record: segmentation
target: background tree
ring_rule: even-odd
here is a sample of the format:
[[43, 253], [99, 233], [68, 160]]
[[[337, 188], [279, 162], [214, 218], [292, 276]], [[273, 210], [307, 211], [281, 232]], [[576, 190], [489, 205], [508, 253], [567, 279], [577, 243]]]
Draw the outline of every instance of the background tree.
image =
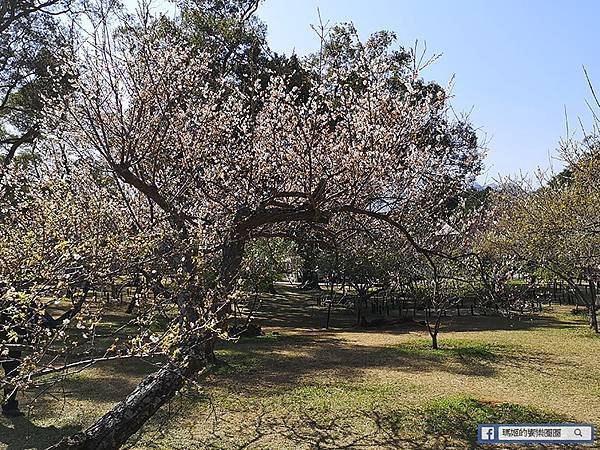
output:
[[[549, 184], [534, 190], [528, 189], [526, 184], [513, 184], [507, 188], [501, 198], [503, 213], [499, 222], [499, 246], [506, 249], [520, 260], [550, 272], [570, 286], [580, 301], [587, 306], [590, 320], [590, 326], [597, 332], [596, 304], [595, 291], [598, 264], [596, 219], [599, 197], [594, 185], [588, 182], [591, 178], [587, 168], [595, 164], [589, 160], [582, 159], [576, 164], [580, 167], [575, 170], [568, 183]], [[587, 296], [584, 289], [576, 280], [585, 280], [591, 290], [591, 296]]]
[[72, 2], [68, 0], [7, 0], [0, 7], [0, 145], [2, 165], [0, 169], [0, 179], [3, 193], [8, 187], [5, 173], [13, 160], [20, 150], [31, 149], [40, 131], [41, 114], [50, 99], [56, 99], [69, 88], [72, 74], [65, 72], [63, 62], [71, 53], [69, 31], [62, 25], [59, 16], [69, 8]]

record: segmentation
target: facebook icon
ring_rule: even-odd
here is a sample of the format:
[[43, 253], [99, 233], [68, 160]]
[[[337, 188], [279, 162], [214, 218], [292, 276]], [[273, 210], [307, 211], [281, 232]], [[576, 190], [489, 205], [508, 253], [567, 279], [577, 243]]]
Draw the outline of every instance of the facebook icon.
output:
[[496, 427], [493, 426], [479, 425], [478, 436], [478, 442], [482, 443], [489, 442], [495, 442], [497, 438], [496, 433]]

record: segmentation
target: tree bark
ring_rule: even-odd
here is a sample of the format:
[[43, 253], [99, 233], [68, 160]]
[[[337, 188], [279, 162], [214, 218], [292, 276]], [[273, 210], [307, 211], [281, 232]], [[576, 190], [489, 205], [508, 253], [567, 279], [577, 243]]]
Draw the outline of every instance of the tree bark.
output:
[[432, 349], [437, 350], [438, 348], [438, 337], [441, 321], [442, 310], [438, 310], [435, 323], [432, 328], [430, 318], [426, 318], [429, 333], [432, 340]]
[[599, 333], [598, 323], [597, 316], [596, 297], [597, 293], [595, 281], [591, 280], [589, 281], [590, 288], [590, 297], [591, 295], [589, 306], [590, 326], [594, 331], [595, 333]]
[[591, 328], [593, 329], [595, 333], [599, 333], [599, 329], [597, 317], [597, 310], [596, 306], [594, 302], [593, 301], [590, 305], [590, 314]]
[[48, 449], [57, 450], [74, 449], [87, 450], [116, 449], [123, 445], [153, 415], [181, 389], [186, 379], [192, 376], [205, 366], [205, 360], [194, 358], [185, 366], [181, 367], [168, 363], [156, 372], [148, 376], [138, 384], [132, 393], [85, 431], [62, 439], [61, 441]]

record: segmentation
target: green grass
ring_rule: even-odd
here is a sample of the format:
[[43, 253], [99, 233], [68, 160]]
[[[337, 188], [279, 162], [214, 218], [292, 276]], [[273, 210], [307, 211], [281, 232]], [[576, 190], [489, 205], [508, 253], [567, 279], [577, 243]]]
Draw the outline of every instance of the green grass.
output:
[[[600, 339], [588, 330], [584, 317], [570, 314], [569, 307], [552, 307], [536, 318], [517, 320], [492, 316], [445, 318], [437, 350], [433, 350], [426, 329], [412, 324], [399, 324], [394, 328], [362, 330], [350, 327], [353, 318], [338, 311], [334, 318], [335, 330], [322, 330], [324, 311], [316, 308], [309, 294], [279, 289], [282, 295], [271, 297], [277, 304], [266, 302], [262, 322], [267, 334], [218, 344], [218, 363], [195, 386], [191, 385], [160, 411], [130, 442], [131, 448], [252, 448], [256, 449], [371, 448], [473, 448], [478, 423], [536, 423], [574, 421], [600, 424]], [[21, 400], [25, 403], [40, 394], [33, 415], [14, 422], [0, 417], [0, 448], [46, 448], [62, 436], [84, 428], [133, 389], [137, 382], [153, 370], [152, 361], [128, 361], [107, 362], [72, 376], [45, 392], [31, 391]], [[111, 314], [104, 329], [116, 328], [123, 313]]]
[[430, 441], [451, 440], [456, 445], [475, 445], [478, 425], [486, 423], [554, 423], [568, 421], [567, 417], [562, 416], [527, 406], [510, 403], [502, 403], [494, 404], [483, 402], [474, 398], [462, 396], [451, 396], [437, 399], [416, 407], [394, 410], [378, 415], [378, 427], [387, 434], [396, 436], [397, 440], [408, 439], [419, 442], [423, 444]]
[[567, 422], [569, 418], [550, 412], [546, 412], [530, 406], [511, 403], [490, 404], [470, 397], [463, 397], [459, 396], [439, 399], [426, 404], [422, 409], [418, 410], [418, 416], [417, 423], [425, 433], [430, 434], [454, 435], [475, 441], [478, 424], [491, 423], [552, 423]]
[[515, 345], [511, 345], [496, 343], [480, 342], [467, 340], [453, 339], [441, 339], [438, 349], [433, 349], [431, 345], [431, 341], [426, 339], [417, 340], [397, 345], [392, 347], [398, 354], [407, 357], [414, 357], [427, 358], [438, 361], [451, 359], [466, 358], [493, 361], [507, 355], [513, 354], [519, 349]]
[[228, 349], [215, 352], [218, 359], [218, 363], [209, 369], [214, 374], [224, 375], [235, 374], [242, 375], [247, 375], [257, 371], [266, 366], [273, 360], [273, 358], [260, 352]]
[[[205, 401], [215, 410], [218, 428], [211, 433], [198, 433], [197, 428], [188, 422], [192, 435], [187, 437], [188, 445], [200, 448], [234, 448], [245, 442], [255, 440], [257, 444], [254, 448], [338, 448], [350, 445], [354, 442], [377, 448], [447, 448], [450, 444], [454, 448], [474, 448], [476, 439], [477, 425], [481, 423], [553, 423], [570, 421], [569, 417], [524, 405], [506, 402], [494, 404], [470, 397], [460, 396], [442, 397], [416, 405], [405, 405], [389, 402], [403, 386], [355, 386], [348, 384], [337, 386], [313, 386], [295, 389], [286, 394], [279, 392], [261, 399], [255, 397], [233, 401], [213, 397]], [[181, 435], [169, 431], [162, 439], [163, 445], [169, 446], [181, 441]], [[147, 438], [157, 430], [149, 426], [144, 436], [136, 443], [140, 449], [151, 443]], [[181, 427], [186, 423], [178, 420]]]

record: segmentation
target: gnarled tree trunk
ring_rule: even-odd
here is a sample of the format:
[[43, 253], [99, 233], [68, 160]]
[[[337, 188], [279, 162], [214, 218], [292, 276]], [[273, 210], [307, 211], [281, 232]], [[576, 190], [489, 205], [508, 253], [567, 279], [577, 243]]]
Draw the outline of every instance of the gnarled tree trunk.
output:
[[129, 396], [116, 405], [87, 430], [65, 438], [55, 445], [49, 448], [55, 450], [69, 449], [94, 450], [119, 448], [152, 416], [181, 389], [186, 379], [194, 375], [205, 365], [203, 358], [193, 358], [185, 367], [178, 367], [170, 362], [159, 370], [143, 379]]
[[[85, 431], [63, 439], [49, 449], [70, 449], [93, 450], [120, 448], [151, 417], [182, 388], [187, 378], [194, 376], [212, 360], [213, 336], [207, 332], [206, 336], [195, 336], [180, 345], [182, 358], [187, 355], [185, 364], [178, 365], [170, 363], [141, 381], [132, 393]], [[220, 275], [222, 301], [227, 302], [227, 295], [238, 275], [244, 252], [244, 248], [249, 230], [263, 224], [310, 218], [316, 220], [313, 210], [302, 207], [298, 211], [273, 209], [252, 215], [241, 213], [236, 216], [236, 223], [223, 246]], [[195, 312], [188, 303], [192, 301], [186, 296], [181, 296], [178, 301], [182, 316], [188, 318], [188, 323], [196, 322]], [[227, 304], [214, 303], [212, 311], [217, 313], [218, 320], [225, 320], [228, 311]], [[185, 257], [186, 261], [192, 261], [192, 257]], [[194, 268], [190, 267], [186, 270], [191, 273]]]

